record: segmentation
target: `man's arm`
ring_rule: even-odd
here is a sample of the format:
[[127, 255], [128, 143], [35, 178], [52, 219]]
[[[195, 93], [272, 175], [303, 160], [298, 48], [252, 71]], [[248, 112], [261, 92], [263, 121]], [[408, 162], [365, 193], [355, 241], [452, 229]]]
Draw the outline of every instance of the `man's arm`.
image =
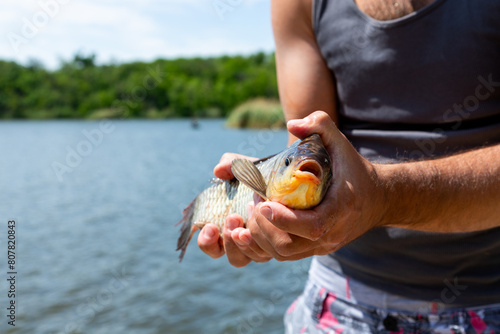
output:
[[[303, 118], [315, 110], [322, 110], [329, 114], [334, 122], [338, 121], [335, 96], [336, 97], [334, 81], [332, 75], [323, 58], [316, 42], [312, 20], [312, 0], [300, 0], [296, 1], [282, 0], [271, 0], [272, 23], [275, 42], [276, 65], [280, 98], [284, 111], [285, 116], [287, 120]], [[297, 138], [291, 135], [290, 143]]]
[[380, 165], [376, 167], [387, 203], [382, 224], [396, 226], [425, 231], [444, 232], [463, 232], [479, 230], [500, 226], [500, 144], [470, 151], [439, 159], [393, 165]]

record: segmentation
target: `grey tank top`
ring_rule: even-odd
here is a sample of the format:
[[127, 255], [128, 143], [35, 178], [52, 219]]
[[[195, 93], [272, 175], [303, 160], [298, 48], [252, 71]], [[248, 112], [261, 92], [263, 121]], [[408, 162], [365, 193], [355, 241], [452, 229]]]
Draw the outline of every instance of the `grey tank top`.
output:
[[[314, 0], [313, 21], [316, 37], [320, 50], [335, 78], [340, 118], [339, 127], [362, 155], [374, 162], [393, 163], [436, 157], [500, 142], [500, 0], [438, 0], [411, 15], [391, 21], [378, 21], [361, 12], [353, 0]], [[477, 232], [448, 234], [421, 232], [390, 227], [374, 229], [335, 253], [317, 258], [321, 263], [376, 288], [411, 298], [464, 305], [476, 305], [500, 302], [500, 228]]]

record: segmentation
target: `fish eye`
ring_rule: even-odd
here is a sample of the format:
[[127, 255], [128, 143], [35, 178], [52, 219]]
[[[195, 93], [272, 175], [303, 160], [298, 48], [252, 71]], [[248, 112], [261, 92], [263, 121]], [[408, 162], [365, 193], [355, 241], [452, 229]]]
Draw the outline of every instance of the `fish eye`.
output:
[[290, 164], [290, 159], [287, 157], [285, 160], [285, 166], [289, 166]]

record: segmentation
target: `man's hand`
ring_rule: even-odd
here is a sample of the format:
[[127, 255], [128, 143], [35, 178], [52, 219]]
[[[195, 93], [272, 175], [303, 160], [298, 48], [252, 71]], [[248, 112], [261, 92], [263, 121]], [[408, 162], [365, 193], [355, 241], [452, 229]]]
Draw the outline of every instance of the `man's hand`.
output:
[[[314, 255], [324, 255], [335, 251], [379, 224], [384, 214], [383, 195], [377, 186], [378, 180], [374, 165], [361, 157], [344, 136], [338, 130], [329, 116], [323, 112], [316, 112], [303, 119], [290, 121], [287, 126], [290, 133], [302, 139], [315, 132], [320, 135], [332, 159], [332, 183], [323, 201], [316, 207], [311, 210], [294, 210], [274, 202], [260, 202], [255, 207], [254, 214], [250, 217], [247, 228], [250, 232], [251, 238], [246, 238], [245, 248], [239, 248], [245, 255], [248, 249], [259, 256], [270, 255], [278, 260], [296, 260]], [[246, 231], [242, 230], [239, 237]]]

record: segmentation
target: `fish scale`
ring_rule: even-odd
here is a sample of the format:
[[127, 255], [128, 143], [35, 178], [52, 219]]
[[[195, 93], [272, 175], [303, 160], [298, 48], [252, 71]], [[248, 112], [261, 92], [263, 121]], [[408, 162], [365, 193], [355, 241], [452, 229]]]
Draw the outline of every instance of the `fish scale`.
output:
[[248, 220], [246, 206], [253, 198], [253, 191], [236, 180], [227, 181], [217, 180], [217, 184], [211, 186], [201, 193], [196, 199], [194, 206], [194, 211], [193, 220], [195, 225], [200, 228], [209, 223], [213, 223], [222, 231], [225, 219], [229, 214], [234, 213], [241, 215], [244, 221]]

